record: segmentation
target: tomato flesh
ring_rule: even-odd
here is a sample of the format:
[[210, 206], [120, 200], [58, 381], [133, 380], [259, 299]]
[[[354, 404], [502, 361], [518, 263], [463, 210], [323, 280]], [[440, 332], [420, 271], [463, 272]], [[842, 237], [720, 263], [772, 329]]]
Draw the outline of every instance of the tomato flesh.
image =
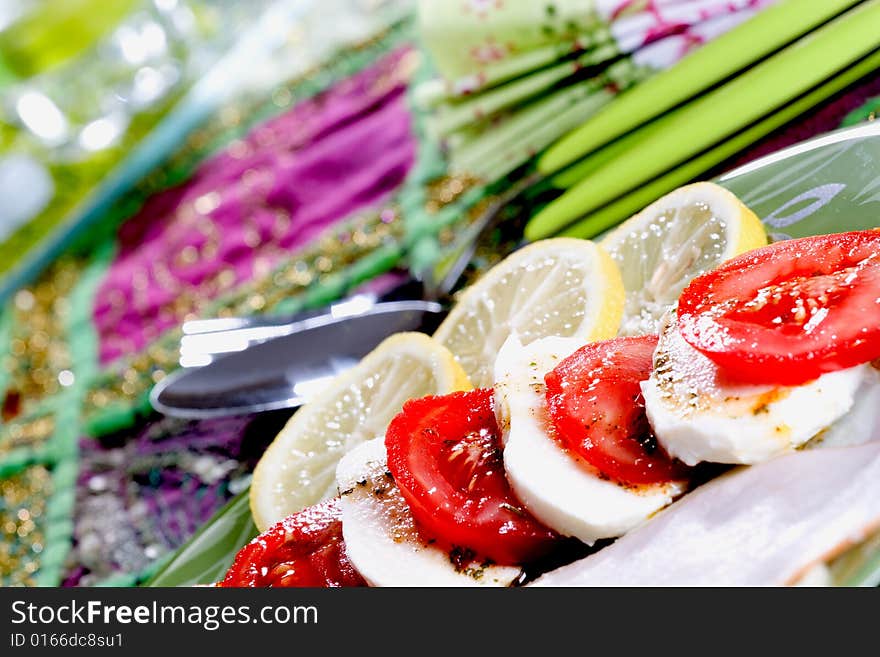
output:
[[527, 563], [547, 553], [559, 537], [529, 514], [513, 494], [504, 472], [500, 434], [494, 411], [492, 390], [480, 389], [472, 391], [409, 401], [391, 423], [386, 434], [388, 466], [421, 531], [428, 539], [438, 539], [443, 544], [467, 551], [498, 564], [511, 565]]
[[276, 524], [240, 550], [224, 579], [218, 584], [222, 587], [335, 587], [366, 586], [366, 583], [346, 557], [342, 535], [339, 499], [333, 499], [308, 508]]
[[678, 307], [678, 327], [685, 340], [719, 366], [730, 379], [756, 384], [801, 385], [826, 373], [844, 369], [880, 358], [880, 230], [866, 230], [779, 242], [739, 256], [691, 282], [681, 295]]
[[552, 422], [554, 436], [565, 447], [613, 479], [631, 485], [654, 484], [686, 479], [688, 468], [665, 453], [654, 438], [644, 409], [639, 382], [647, 379], [651, 373], [653, 353], [659, 340], [656, 336], [618, 338], [586, 345], [559, 363], [553, 370], [545, 375], [547, 408]]

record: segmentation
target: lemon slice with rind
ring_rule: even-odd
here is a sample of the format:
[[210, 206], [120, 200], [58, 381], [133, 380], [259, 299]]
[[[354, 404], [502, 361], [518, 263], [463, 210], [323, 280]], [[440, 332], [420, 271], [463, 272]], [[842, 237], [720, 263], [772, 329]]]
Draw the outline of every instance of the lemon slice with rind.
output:
[[452, 311], [433, 335], [454, 354], [476, 387], [492, 386], [495, 358], [500, 348], [510, 334], [515, 332], [524, 346], [542, 337], [555, 336], [578, 338], [584, 343], [614, 337], [623, 313], [624, 293], [620, 272], [608, 254], [594, 242], [572, 238], [555, 238], [534, 243], [516, 252], [485, 273], [475, 284], [465, 291]]
[[387, 426], [408, 399], [470, 389], [468, 378], [451, 353], [437, 342], [422, 333], [400, 333], [385, 340], [353, 368], [342, 373], [309, 403], [294, 414], [263, 455], [255, 470], [250, 493], [250, 502], [255, 524], [262, 531], [278, 521], [312, 504], [336, 494], [335, 471], [339, 459], [352, 448], [370, 439], [384, 435]]
[[678, 298], [685, 286], [695, 277], [713, 269], [725, 260], [767, 244], [767, 235], [758, 217], [731, 192], [713, 183], [701, 182], [679, 188], [662, 197], [612, 231], [601, 243], [617, 264], [622, 274], [626, 295], [624, 316], [620, 328], [621, 335], [639, 335], [658, 333], [660, 317]]

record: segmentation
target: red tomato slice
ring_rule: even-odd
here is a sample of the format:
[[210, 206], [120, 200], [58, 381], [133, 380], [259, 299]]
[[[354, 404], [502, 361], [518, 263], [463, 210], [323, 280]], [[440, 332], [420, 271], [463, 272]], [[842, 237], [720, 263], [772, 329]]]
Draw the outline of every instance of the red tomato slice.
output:
[[691, 282], [681, 295], [678, 307], [678, 326], [685, 340], [712, 360], [733, 379], [760, 384], [800, 385], [826, 373], [850, 367], [880, 358], [880, 230], [866, 230], [779, 242], [739, 256]]
[[657, 335], [640, 337], [624, 337], [586, 345], [561, 362], [545, 376], [547, 404], [556, 438], [567, 448], [611, 478], [632, 485], [662, 483], [686, 478], [688, 470], [683, 464], [670, 458], [656, 442], [646, 416], [639, 383], [649, 377], [652, 367], [652, 356], [658, 341]]
[[239, 551], [231, 567], [219, 587], [333, 587], [366, 586], [365, 582], [347, 559], [342, 538], [339, 499], [333, 499], [308, 508], [274, 525]]
[[503, 565], [523, 564], [542, 556], [551, 548], [558, 536], [526, 512], [511, 490], [504, 471], [499, 430], [494, 412], [492, 389], [479, 390], [408, 401], [386, 431], [388, 466], [417, 523], [427, 536]]

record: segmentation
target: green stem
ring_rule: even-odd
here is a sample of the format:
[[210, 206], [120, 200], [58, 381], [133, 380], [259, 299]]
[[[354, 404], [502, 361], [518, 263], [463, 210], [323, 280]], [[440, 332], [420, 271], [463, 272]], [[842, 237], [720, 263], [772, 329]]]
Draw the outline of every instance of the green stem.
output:
[[856, 4], [860, 0], [782, 0], [779, 4], [769, 7], [747, 22], [703, 46], [671, 68], [619, 98], [615, 103], [560, 141], [538, 160], [538, 170], [547, 175], [554, 173], [588, 153], [620, 136], [758, 61]]
[[580, 70], [609, 60], [618, 55], [619, 51], [614, 45], [608, 45], [586, 53], [572, 61], [567, 61], [524, 77], [505, 85], [486, 92], [472, 99], [440, 109], [434, 119], [430, 121], [428, 127], [431, 134], [442, 137], [470, 124], [475, 120], [480, 121], [503, 110], [527, 101], [575, 74]]
[[590, 33], [584, 33], [577, 38], [560, 44], [553, 44], [529, 50], [519, 55], [507, 58], [482, 70], [478, 78], [471, 76], [450, 82], [439, 78], [430, 79], [418, 85], [414, 90], [414, 101], [419, 108], [428, 109], [435, 107], [444, 102], [459, 100], [494, 87], [500, 84], [547, 66], [577, 51], [591, 50], [601, 44], [612, 43], [612, 37], [604, 26]]
[[719, 88], [695, 100], [678, 110], [664, 130], [648, 135], [631, 149], [589, 176], [538, 213], [526, 227], [526, 239], [534, 240], [554, 234], [571, 222], [639, 186], [737, 132], [850, 66], [880, 46], [880, 0], [871, 0], [801, 40]]
[[537, 125], [520, 139], [511, 144], [507, 148], [498, 150], [492, 157], [482, 161], [473, 168], [473, 172], [476, 176], [486, 180], [498, 180], [529, 160], [567, 131], [578, 125], [613, 100], [615, 93], [603, 88], [579, 101], [572, 102], [568, 107], [553, 115], [553, 119]]
[[668, 192], [692, 180], [819, 104], [880, 67], [880, 52], [877, 52], [784, 108], [757, 123], [728, 140], [646, 185], [602, 208], [580, 222], [563, 231], [562, 235], [583, 238], [592, 238], [623, 221]]
[[593, 95], [605, 93], [599, 81], [589, 80], [558, 91], [523, 108], [500, 125], [490, 127], [483, 135], [451, 154], [450, 168], [455, 171], [470, 171], [477, 167], [480, 162], [517, 143], [541, 125], [554, 121], [559, 114], [577, 102], [590, 102]]

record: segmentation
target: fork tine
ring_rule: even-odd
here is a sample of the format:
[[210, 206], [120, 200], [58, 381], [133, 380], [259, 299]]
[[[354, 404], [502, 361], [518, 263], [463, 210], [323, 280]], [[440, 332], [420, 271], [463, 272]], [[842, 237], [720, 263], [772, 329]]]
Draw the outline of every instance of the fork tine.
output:
[[219, 318], [192, 320], [183, 323], [182, 330], [185, 335], [192, 335], [209, 333], [239, 329], [248, 326], [251, 320], [245, 317], [235, 317], [231, 318]]
[[285, 326], [278, 327], [260, 327], [209, 332], [182, 336], [179, 347], [181, 363], [186, 362], [201, 362], [206, 358], [211, 359], [224, 354], [242, 351], [256, 343], [290, 333], [292, 328]]

